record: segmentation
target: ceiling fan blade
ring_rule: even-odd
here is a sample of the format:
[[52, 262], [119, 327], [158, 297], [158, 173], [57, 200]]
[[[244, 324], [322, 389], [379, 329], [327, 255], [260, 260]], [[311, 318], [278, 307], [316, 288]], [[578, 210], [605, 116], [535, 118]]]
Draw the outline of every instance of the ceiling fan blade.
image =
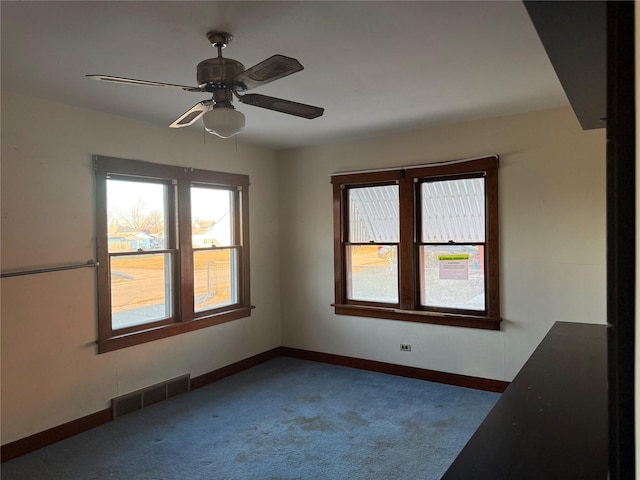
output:
[[284, 77], [302, 70], [305, 68], [295, 59], [281, 55], [275, 55], [253, 66], [236, 76], [235, 80], [241, 82], [249, 89], [259, 86]]
[[161, 87], [176, 88], [184, 91], [199, 92], [205, 91], [202, 88], [196, 87], [173, 84], [158, 82], [135, 79], [105, 75], [92, 74], [85, 77], [95, 80], [131, 85]]
[[316, 118], [323, 115], [324, 109], [322, 108], [282, 99], [258, 94], [247, 94], [243, 95], [237, 95], [238, 99], [243, 103], [288, 114], [310, 119]]
[[178, 128], [185, 127], [191, 125], [201, 117], [210, 108], [213, 103], [213, 100], [206, 100], [200, 102], [195, 105], [190, 109], [183, 114], [170, 125], [170, 128]]

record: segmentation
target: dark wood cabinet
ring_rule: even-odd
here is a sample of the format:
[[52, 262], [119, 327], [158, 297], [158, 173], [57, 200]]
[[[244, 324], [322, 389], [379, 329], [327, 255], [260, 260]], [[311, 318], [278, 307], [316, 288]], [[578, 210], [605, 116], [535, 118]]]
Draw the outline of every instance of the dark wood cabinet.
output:
[[608, 469], [607, 327], [602, 325], [556, 322], [443, 477], [442, 480], [529, 480], [592, 480], [606, 480]]

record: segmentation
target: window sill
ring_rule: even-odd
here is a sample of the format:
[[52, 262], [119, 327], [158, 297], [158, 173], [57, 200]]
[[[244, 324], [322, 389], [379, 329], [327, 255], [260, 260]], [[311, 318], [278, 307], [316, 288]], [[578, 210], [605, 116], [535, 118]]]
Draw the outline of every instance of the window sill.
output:
[[492, 330], [500, 330], [501, 318], [495, 318], [480, 316], [453, 314], [423, 311], [403, 310], [391, 308], [342, 304], [332, 304], [337, 315], [344, 315], [388, 319], [441, 325]]
[[173, 323], [134, 332], [119, 335], [115, 334], [111, 337], [97, 342], [98, 346], [98, 353], [104, 353], [124, 348], [149, 342], [156, 340], [189, 332], [250, 316], [254, 306], [240, 307], [202, 318], [190, 321]]

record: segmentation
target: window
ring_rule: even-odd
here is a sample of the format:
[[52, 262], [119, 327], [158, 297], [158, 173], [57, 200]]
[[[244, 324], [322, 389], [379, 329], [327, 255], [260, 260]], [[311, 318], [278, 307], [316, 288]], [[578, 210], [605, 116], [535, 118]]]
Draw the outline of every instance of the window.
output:
[[97, 156], [95, 160], [97, 207], [97, 229], [99, 349], [101, 353], [174, 335], [248, 316], [251, 312], [249, 282], [248, 176]]
[[334, 206], [334, 223], [335, 313], [340, 314], [489, 329], [500, 329], [499, 298], [498, 224], [498, 156], [485, 158], [395, 169], [339, 174], [332, 175]]

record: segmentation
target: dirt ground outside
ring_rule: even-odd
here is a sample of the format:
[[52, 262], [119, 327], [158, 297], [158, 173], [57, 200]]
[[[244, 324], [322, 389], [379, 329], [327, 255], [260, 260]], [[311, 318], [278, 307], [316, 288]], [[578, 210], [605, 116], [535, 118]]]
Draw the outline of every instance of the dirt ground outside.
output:
[[[116, 313], [138, 308], [165, 304], [166, 281], [165, 276], [165, 265], [170, 262], [170, 254], [164, 253], [113, 257], [111, 261], [112, 296], [112, 312]], [[203, 310], [232, 302], [232, 276], [231, 267], [232, 259], [231, 250], [207, 250], [195, 252], [194, 260], [194, 285], [196, 301], [196, 310]]]
[[[112, 312], [118, 313], [137, 308], [164, 305], [166, 292], [165, 264], [170, 262], [170, 253], [149, 253], [143, 255], [121, 256], [111, 258]], [[196, 310], [204, 310], [222, 305], [233, 303], [232, 290], [232, 250], [216, 250], [198, 250], [194, 256], [194, 283]], [[352, 259], [354, 271], [365, 270], [372, 267], [389, 266], [388, 260], [378, 256], [377, 246], [363, 246], [354, 249]]]
[[[463, 250], [468, 258], [468, 274], [460, 278], [445, 278], [441, 271], [441, 255], [458, 253], [459, 247], [444, 246], [425, 253], [420, 263], [421, 287], [420, 304], [425, 306], [457, 308], [482, 311], [485, 307], [484, 251], [481, 247]], [[376, 245], [364, 245], [351, 248], [350, 267], [348, 271], [347, 286], [349, 293], [349, 298], [357, 300], [396, 303], [398, 295], [398, 273], [396, 250]]]

